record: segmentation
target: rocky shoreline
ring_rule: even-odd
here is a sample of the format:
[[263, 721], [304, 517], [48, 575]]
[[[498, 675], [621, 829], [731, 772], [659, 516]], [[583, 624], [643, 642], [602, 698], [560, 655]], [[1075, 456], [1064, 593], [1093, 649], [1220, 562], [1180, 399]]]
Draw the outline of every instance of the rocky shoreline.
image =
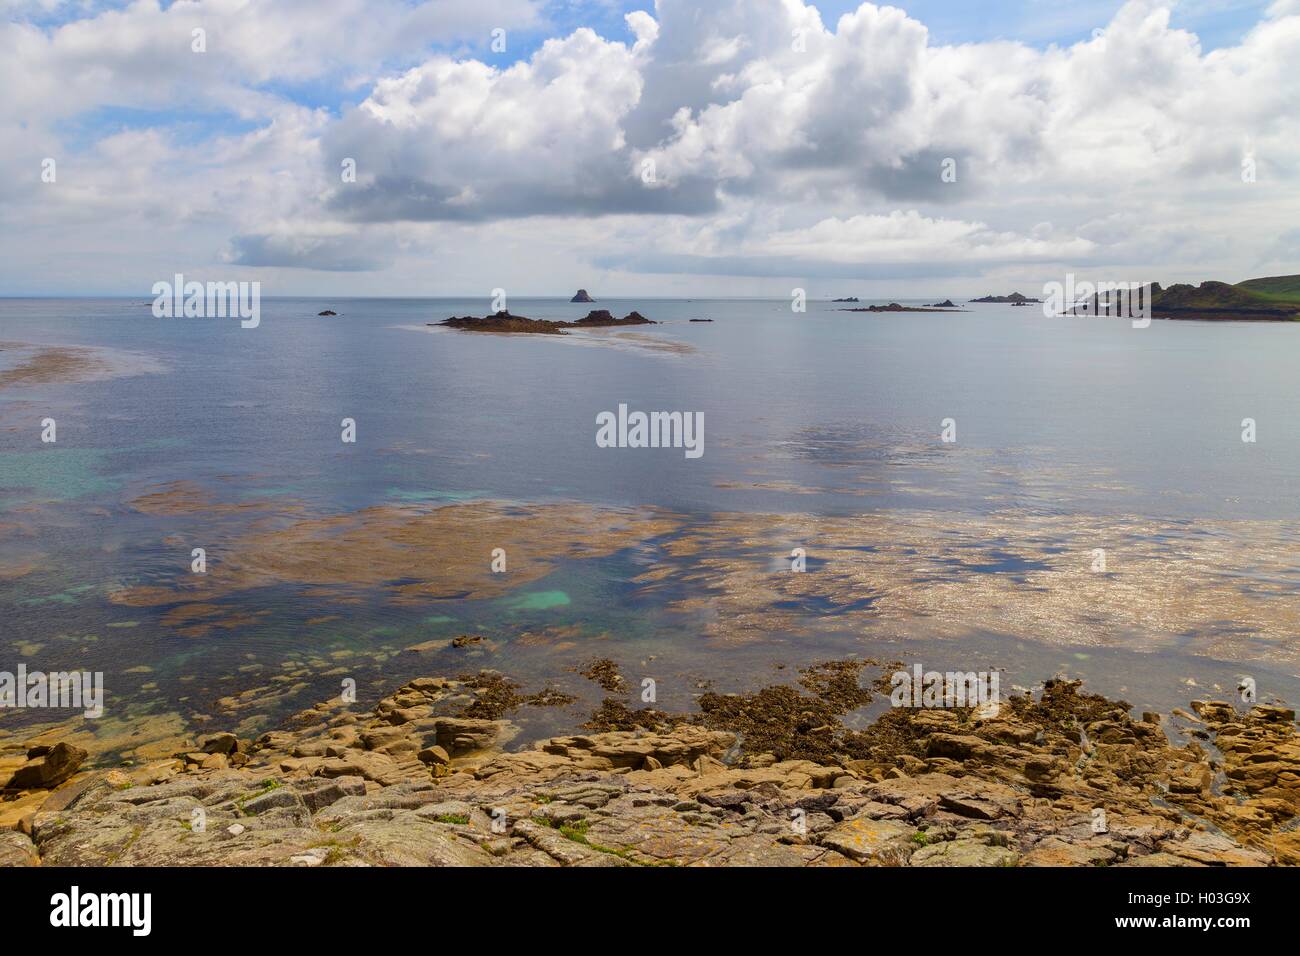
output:
[[1193, 701], [1190, 712], [1132, 717], [1127, 704], [1086, 693], [1075, 681], [1049, 680], [1037, 694], [1012, 696], [993, 713], [965, 708], [891, 708], [863, 730], [843, 721], [879, 694], [893, 665], [852, 659], [801, 670], [796, 683], [775, 685], [748, 695], [705, 693], [698, 712], [680, 715], [629, 706], [631, 690], [609, 661], [593, 661], [579, 671], [609, 692], [586, 731], [521, 745], [511, 712], [572, 701], [549, 689], [528, 695], [499, 672], [413, 679], [366, 713], [334, 699], [297, 714], [285, 727], [248, 741], [230, 733], [209, 734], [172, 758], [141, 765], [79, 770], [86, 753], [60, 744], [0, 751], [0, 786], [4, 787], [0, 864], [98, 866], [212, 865], [715, 866], [1149, 866], [1300, 865], [1300, 744], [1293, 710], [1265, 704], [1240, 711], [1223, 701]]
[[[1182, 282], [1165, 287], [1151, 282], [1143, 294], [1147, 299], [1150, 317], [1158, 319], [1199, 321], [1271, 322], [1300, 320], [1300, 293], [1294, 292], [1297, 276], [1263, 277], [1235, 284], [1211, 280], [1202, 282], [1197, 286]], [[1065, 310], [1064, 314], [1071, 316], [1131, 316], [1133, 306], [1122, 299], [1120, 293], [1095, 291]]]
[[[1203, 321], [1295, 321], [1300, 315], [1300, 303], [1289, 303], [1256, 295], [1242, 287], [1214, 281], [1206, 281], [1197, 286], [1189, 284], [1174, 284], [1164, 289], [1157, 283], [1152, 283], [1150, 289], [1152, 318], [1161, 319]], [[1093, 312], [1098, 310], [1094, 299]]]

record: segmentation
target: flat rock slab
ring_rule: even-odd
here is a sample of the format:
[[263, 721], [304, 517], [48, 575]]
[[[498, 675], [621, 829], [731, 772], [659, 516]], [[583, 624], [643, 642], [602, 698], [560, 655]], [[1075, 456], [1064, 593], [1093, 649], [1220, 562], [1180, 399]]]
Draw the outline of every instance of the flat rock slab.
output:
[[954, 840], [921, 847], [911, 858], [910, 865], [922, 867], [944, 867], [949, 866], [982, 867], [1015, 866], [1019, 859], [1018, 854], [1006, 847], [985, 844], [974, 840]]
[[841, 823], [820, 837], [821, 845], [836, 851], [860, 863], [876, 865], [905, 865], [917, 846], [916, 837], [918, 830], [900, 821], [883, 819], [877, 820], [859, 817]]

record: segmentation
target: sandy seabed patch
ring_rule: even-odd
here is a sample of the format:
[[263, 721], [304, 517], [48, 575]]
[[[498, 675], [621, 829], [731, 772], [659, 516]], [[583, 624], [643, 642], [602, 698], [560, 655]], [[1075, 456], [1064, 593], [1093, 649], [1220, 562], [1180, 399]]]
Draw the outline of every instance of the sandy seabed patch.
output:
[[569, 330], [564, 335], [547, 334], [486, 332], [467, 332], [435, 326], [403, 324], [394, 327], [403, 330], [438, 335], [454, 334], [480, 337], [495, 336], [565, 343], [588, 347], [613, 348], [632, 352], [680, 356], [694, 354], [698, 351], [694, 346], [688, 343], [641, 332], [627, 332], [616, 328]]
[[161, 372], [165, 368], [158, 360], [145, 354], [100, 347], [48, 345], [0, 341], [0, 364], [7, 366], [0, 371], [0, 389], [51, 384], [71, 384]]

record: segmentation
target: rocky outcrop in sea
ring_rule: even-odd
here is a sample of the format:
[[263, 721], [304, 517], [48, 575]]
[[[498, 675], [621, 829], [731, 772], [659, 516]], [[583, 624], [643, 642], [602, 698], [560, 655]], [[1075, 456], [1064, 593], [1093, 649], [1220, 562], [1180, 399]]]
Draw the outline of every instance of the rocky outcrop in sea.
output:
[[905, 306], [894, 301], [886, 305], [872, 305], [864, 307], [859, 307], [842, 309], [838, 311], [879, 313], [886, 312], [901, 312], [922, 313], [946, 311], [950, 306]]
[[984, 297], [968, 300], [973, 303], [983, 303], [1018, 304], [1037, 303], [1041, 301], [1036, 298], [1027, 297], [1017, 292], [1014, 292], [1009, 295], [989, 295]]
[[585, 329], [654, 324], [658, 324], [635, 311], [620, 319], [607, 310], [593, 310], [581, 319], [574, 321], [560, 321], [535, 319], [514, 315], [504, 310], [487, 317], [451, 317], [439, 323], [430, 324], [467, 331], [507, 333], [564, 334], [564, 330], [572, 328]]

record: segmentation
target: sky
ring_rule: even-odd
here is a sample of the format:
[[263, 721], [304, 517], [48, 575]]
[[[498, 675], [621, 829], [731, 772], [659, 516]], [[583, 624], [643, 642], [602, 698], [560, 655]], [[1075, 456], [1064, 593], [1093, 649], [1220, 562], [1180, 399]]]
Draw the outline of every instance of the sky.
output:
[[1069, 273], [1093, 281], [1204, 281], [1300, 272], [1300, 0], [905, 2], [891, 7], [837, 0], [193, 0], [0, 0], [0, 295], [142, 295], [178, 272], [198, 281], [261, 281], [263, 295], [412, 296], [568, 295], [581, 286], [600, 296], [821, 296], [924, 298], [1035, 291]]

